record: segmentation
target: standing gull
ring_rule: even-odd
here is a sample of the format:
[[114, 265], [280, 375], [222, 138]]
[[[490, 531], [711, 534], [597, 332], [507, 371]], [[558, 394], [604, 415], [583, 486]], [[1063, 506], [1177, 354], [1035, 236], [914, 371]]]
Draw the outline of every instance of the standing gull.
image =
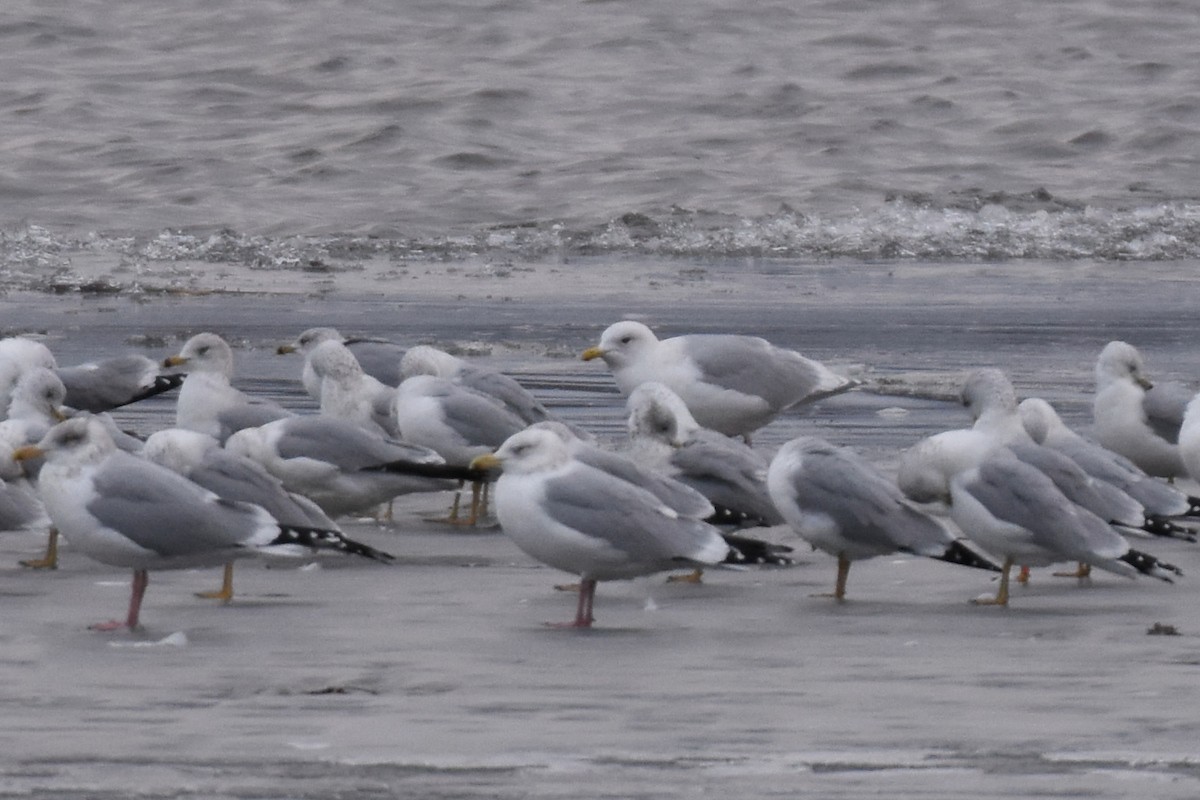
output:
[[126, 619], [92, 626], [100, 630], [137, 627], [149, 570], [221, 565], [231, 559], [265, 553], [294, 554], [302, 548], [330, 548], [375, 558], [377, 553], [326, 532], [282, 526], [262, 506], [226, 500], [164, 467], [117, 449], [100, 422], [83, 417], [65, 421], [49, 431], [38, 445], [19, 449], [14, 456], [20, 460], [45, 455], [46, 461], [38, 478], [38, 490], [52, 521], [76, 549], [102, 563], [133, 569], [131, 598]]
[[957, 564], [996, 571], [1001, 569], [971, 548], [936, 519], [915, 507], [888, 478], [855, 452], [835, 446], [817, 437], [800, 437], [785, 444], [771, 462], [768, 478], [769, 493], [783, 516], [802, 539], [837, 558], [837, 577], [832, 598], [844, 600], [847, 577], [852, 561], [898, 552], [904, 552]]
[[528, 425], [551, 419], [551, 414], [537, 398], [513, 378], [495, 370], [485, 368], [428, 345], [418, 345], [408, 349], [401, 362], [401, 369], [405, 379], [418, 375], [431, 375], [454, 382], [485, 395], [521, 419]]
[[757, 337], [725, 334], [692, 334], [660, 340], [647, 325], [631, 320], [615, 323], [604, 331], [598, 345], [583, 351], [584, 361], [600, 358], [608, 365], [621, 392], [627, 396], [639, 385], [650, 380], [664, 383], [681, 397], [699, 424], [725, 434], [747, 437], [788, 408], [852, 389], [856, 383], [835, 373], [820, 363]]
[[179, 387], [185, 378], [181, 374], [163, 374], [161, 364], [141, 354], [129, 354], [67, 367], [60, 367], [55, 371], [67, 389], [66, 405], [75, 409], [95, 413], [116, 409], [163, 393]]
[[[156, 432], [147, 438], [141, 453], [142, 457], [168, 468], [224, 499], [252, 503], [263, 508], [281, 525], [324, 531], [333, 537], [342, 536], [339, 527], [309, 499], [287, 492], [280, 481], [251, 459], [221, 448], [214, 438], [177, 427]], [[233, 597], [233, 560], [225, 564], [222, 587], [217, 591], [199, 593], [201, 597], [230, 602]], [[379, 560], [387, 560], [386, 554], [380, 553]]]
[[768, 463], [761, 455], [740, 441], [700, 426], [679, 396], [665, 385], [657, 382], [648, 382], [639, 386], [630, 394], [627, 404], [631, 454], [640, 461], [658, 469], [703, 494], [714, 506], [716, 518], [710, 521], [747, 525], [772, 526], [782, 524], [784, 519], [770, 497], [766, 482]]
[[1177, 383], [1153, 384], [1145, 375], [1142, 357], [1135, 347], [1123, 341], [1112, 341], [1103, 348], [1095, 366], [1096, 393], [1093, 402], [1094, 436], [1100, 444], [1128, 458], [1149, 474], [1170, 479], [1188, 475], [1178, 448], [1179, 434], [1187, 404], [1194, 393]]
[[57, 368], [56, 359], [50, 350], [41, 342], [21, 336], [0, 339], [0, 419], [4, 416], [11, 400], [13, 390], [24, 373], [36, 368], [42, 368], [53, 370]]
[[401, 346], [381, 339], [363, 338], [346, 338], [336, 329], [329, 327], [315, 327], [303, 331], [294, 342], [277, 347], [277, 354], [300, 353], [306, 357], [301, 380], [308, 394], [315, 400], [320, 400], [321, 379], [313, 371], [309, 355], [316, 346], [325, 341], [335, 341], [343, 343], [349, 349], [366, 373], [388, 386], [397, 387], [402, 379], [400, 363], [406, 349]]
[[458, 481], [479, 476], [465, 467], [452, 467], [430, 449], [374, 435], [351, 423], [324, 415], [304, 415], [277, 420], [255, 428], [246, 428], [232, 435], [225, 444], [226, 449], [254, 460], [282, 482], [287, 490], [309, 498], [331, 517], [354, 513], [364, 513], [400, 495], [416, 492], [452, 490]]
[[164, 362], [166, 366], [183, 368], [187, 374], [177, 398], [176, 426], [209, 435], [223, 442], [233, 433], [243, 428], [256, 426], [293, 415], [277, 403], [259, 398], [251, 398], [232, 386], [234, 367], [232, 350], [224, 339], [214, 333], [200, 333], [190, 338], [178, 354], [167, 358]]
[[395, 388], [384, 384], [364, 372], [360, 364], [343, 343], [333, 340], [327, 340], [314, 347], [307, 359], [315, 375], [321, 379], [319, 400], [321, 413], [349, 421], [371, 432], [390, 437], [398, 437], [400, 433], [394, 416]]
[[1088, 564], [1128, 577], [1144, 574], [1169, 582], [1182, 571], [1150, 555], [1132, 549], [1124, 538], [1106, 521], [1068, 500], [1044, 473], [1020, 460], [1006, 448], [1001, 448], [983, 460], [980, 464], [957, 475], [951, 481], [951, 517], [984, 550], [1005, 560], [1000, 585], [996, 598], [974, 601], [983, 604], [1008, 605], [1009, 571], [1014, 563], [1035, 566], [1071, 561]]
[[[1146, 530], [1157, 535], [1171, 536], [1195, 541], [1195, 536], [1173, 524], [1170, 519], [1200, 514], [1200, 507], [1186, 493], [1146, 473], [1126, 458], [1084, 437], [1067, 426], [1051, 405], [1042, 398], [1027, 398], [1018, 405], [1025, 429], [1036, 442], [1068, 456], [1093, 477], [1118, 487], [1142, 505], [1146, 516]], [[1181, 430], [1181, 452], [1185, 435]]]
[[471, 466], [482, 469], [500, 466], [503, 471], [496, 485], [496, 509], [502, 528], [527, 555], [556, 568], [581, 576], [577, 614], [568, 627], [590, 627], [597, 581], [631, 578], [691, 565], [714, 565], [723, 562], [729, 548], [716, 529], [700, 521], [681, 517], [649, 492], [571, 457], [569, 446], [550, 430], [528, 429], [512, 436], [493, 454], [477, 457]]
[[[404, 440], [437, 451], [449, 465], [467, 466], [473, 458], [495, 450], [508, 438], [526, 427], [525, 421], [481, 393], [432, 375], [417, 375], [403, 381], [396, 391], [394, 410], [395, 420]], [[469, 525], [475, 524], [480, 513], [483, 482], [473, 481], [471, 509], [467, 519], [459, 519], [457, 498], [448, 521]]]

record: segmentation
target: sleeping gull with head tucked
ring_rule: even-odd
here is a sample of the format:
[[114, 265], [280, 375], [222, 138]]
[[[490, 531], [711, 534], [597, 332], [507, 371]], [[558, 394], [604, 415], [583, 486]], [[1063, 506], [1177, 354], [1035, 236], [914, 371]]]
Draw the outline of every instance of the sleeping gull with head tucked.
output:
[[236, 558], [268, 553], [293, 554], [313, 548], [329, 548], [373, 558], [381, 557], [377, 552], [330, 533], [282, 525], [259, 505], [226, 500], [166, 468], [117, 449], [100, 422], [82, 416], [62, 423], [50, 430], [38, 445], [19, 449], [14, 456], [19, 460], [43, 456], [47, 459], [38, 477], [38, 490], [51, 520], [76, 549], [102, 563], [133, 569], [131, 598], [126, 618], [93, 626], [101, 631], [137, 627], [149, 570], [217, 566]]
[[610, 368], [619, 389], [627, 397], [639, 384], [657, 380], [678, 393], [700, 425], [725, 434], [747, 437], [786, 409], [849, 390], [856, 383], [837, 374], [819, 362], [807, 358], [794, 351], [780, 348], [759, 337], [723, 334], [692, 334], [659, 340], [650, 328], [639, 322], [627, 320], [613, 324], [602, 333], [599, 344], [584, 351], [583, 360], [603, 359]]
[[258, 427], [246, 428], [232, 435], [225, 443], [226, 449], [254, 460], [282, 482], [287, 490], [307, 497], [332, 517], [355, 513], [365, 513], [401, 494], [455, 489], [457, 480], [472, 479], [480, 476], [467, 468], [447, 465], [442, 457], [430, 449], [372, 434], [349, 422], [325, 415], [303, 415], [276, 420]]
[[509, 438], [495, 453], [476, 458], [471, 465], [482, 470], [499, 466], [503, 471], [496, 485], [496, 511], [502, 528], [524, 552], [547, 565], [581, 576], [577, 614], [568, 627], [591, 627], [596, 583], [603, 580], [627, 579], [686, 566], [708, 566], [722, 563], [730, 549], [715, 528], [701, 521], [682, 517], [651, 493], [574, 458], [567, 444], [550, 430], [527, 429]]
[[371, 432], [390, 437], [398, 437], [400, 433], [396, 423], [393, 407], [397, 390], [366, 374], [349, 349], [343, 343], [333, 340], [320, 342], [309, 354], [307, 362], [321, 382], [319, 398], [321, 413], [349, 421]]
[[767, 480], [771, 498], [797, 534], [815, 547], [836, 557], [838, 569], [833, 598], [844, 599], [848, 573], [852, 562], [898, 551], [972, 567], [996, 571], [1000, 568], [971, 548], [936, 519], [915, 507], [885, 475], [856, 453], [816, 437], [798, 437], [782, 446], [771, 462]]
[[1178, 441], [1186, 407], [1195, 392], [1178, 383], [1153, 384], [1145, 374], [1143, 360], [1137, 349], [1124, 341], [1112, 341], [1103, 348], [1095, 366], [1096, 393], [1093, 402], [1093, 434], [1100, 444], [1128, 458], [1150, 475], [1168, 478], [1185, 477], [1187, 472], [1179, 452]]
[[951, 517], [983, 550], [1004, 560], [1000, 587], [995, 598], [974, 601], [983, 604], [1008, 605], [1009, 573], [1013, 564], [1039, 566], [1065, 561], [1076, 561], [1129, 577], [1144, 574], [1169, 582], [1182, 573], [1178, 568], [1131, 548], [1126, 540], [1106, 521], [1066, 498], [1050, 478], [1038, 469], [1020, 460], [1008, 448], [999, 448], [986, 457], [977, 465], [954, 476], [951, 481]]

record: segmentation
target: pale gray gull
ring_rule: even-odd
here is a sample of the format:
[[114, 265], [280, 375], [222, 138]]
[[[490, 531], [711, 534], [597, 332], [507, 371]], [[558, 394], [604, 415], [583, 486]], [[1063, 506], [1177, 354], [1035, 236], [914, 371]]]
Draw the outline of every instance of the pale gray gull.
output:
[[950, 531], [943, 523], [921, 510], [905, 497], [892, 481], [860, 455], [848, 448], [836, 447], [819, 437], [803, 436], [786, 443], [772, 459], [767, 480], [772, 500], [797, 534], [814, 547], [837, 558], [837, 576], [832, 598], [844, 600], [849, 569], [853, 561], [901, 552], [998, 572], [1000, 568], [970, 547], [963, 538]]
[[168, 469], [118, 449], [99, 422], [82, 416], [56, 425], [37, 445], [18, 449], [15, 458], [46, 457], [38, 479], [38, 492], [53, 522], [75, 549], [102, 563], [133, 569], [131, 597], [126, 618], [93, 626], [101, 630], [137, 627], [149, 570], [217, 566], [236, 558], [268, 553], [295, 554], [315, 548], [331, 548], [356, 555], [378, 557], [376, 551], [327, 532], [281, 526], [262, 506], [226, 500]]
[[258, 426], [270, 421], [292, 416], [292, 412], [267, 399], [250, 397], [233, 386], [234, 364], [232, 350], [226, 341], [216, 334], [205, 332], [191, 337], [176, 355], [167, 357], [165, 366], [181, 368], [187, 373], [177, 397], [176, 426], [206, 434], [223, 442], [233, 433], [243, 428]]
[[[168, 468], [227, 500], [248, 502], [263, 507], [275, 520], [284, 525], [326, 531], [340, 536], [341, 530], [316, 504], [304, 497], [288, 492], [279, 480], [254, 461], [246, 457], [222, 448], [216, 440], [204, 434], [179, 428], [170, 428], [153, 433], [147, 439], [141, 453], [142, 457]], [[232, 561], [226, 563], [221, 590], [200, 593], [201, 597], [230, 602], [233, 597], [232, 571], [234, 566]], [[387, 554], [378, 553], [379, 560], [391, 560]]]
[[[1195, 541], [1195, 535], [1173, 523], [1172, 518], [1200, 515], [1200, 502], [1173, 486], [1148, 474], [1131, 461], [1072, 430], [1061, 418], [1051, 404], [1041, 398], [1026, 398], [1018, 406], [1025, 429], [1036, 442], [1070, 457], [1091, 476], [1120, 488], [1143, 506], [1147, 524], [1143, 526], [1150, 533]], [[1181, 447], [1185, 437], [1181, 432]]]
[[1142, 358], [1136, 347], [1122, 341], [1112, 341], [1102, 349], [1095, 367], [1095, 395], [1093, 401], [1093, 435], [1100, 444], [1128, 458], [1149, 474], [1170, 479], [1188, 476], [1177, 444], [1186, 406], [1195, 392], [1178, 383], [1153, 384], [1146, 375]]
[[857, 384], [827, 367], [792, 350], [778, 347], [759, 337], [725, 334], [691, 334], [659, 340], [651, 329], [640, 322], [626, 320], [612, 325], [602, 333], [599, 344], [584, 351], [583, 360], [604, 359], [622, 394], [628, 396], [636, 386], [651, 380], [664, 383], [681, 397], [699, 424], [728, 435], [740, 435], [746, 438], [788, 408], [847, 391]]
[[396, 422], [394, 408], [396, 388], [386, 385], [365, 373], [353, 354], [339, 341], [327, 339], [312, 349], [307, 361], [321, 382], [319, 400], [321, 413], [340, 418], [358, 425], [371, 432], [397, 438], [400, 434]]
[[1067, 499], [1049, 478], [1038, 469], [1021, 461], [1008, 448], [999, 448], [978, 465], [954, 476], [951, 482], [951, 518], [974, 542], [987, 552], [1004, 560], [1000, 585], [996, 597], [974, 601], [981, 604], [1007, 605], [1009, 597], [1009, 574], [1013, 564], [1039, 566], [1068, 560], [1091, 565], [1125, 576], [1144, 574], [1169, 582], [1182, 571], [1152, 556], [1132, 549], [1127, 541], [1106, 521]]
[[551, 419], [552, 415], [538, 399], [515, 379], [501, 372], [474, 364], [437, 348], [427, 345], [417, 345], [408, 349], [401, 361], [401, 371], [406, 379], [418, 375], [430, 375], [452, 381], [487, 396], [521, 419], [528, 425]]
[[367, 374], [389, 386], [397, 387], [403, 378], [399, 364], [405, 353], [404, 347], [382, 339], [345, 337], [334, 327], [315, 327], [303, 331], [294, 342], [277, 347], [277, 354], [300, 353], [305, 356], [305, 363], [302, 369], [302, 382], [309, 395], [315, 400], [320, 400], [320, 379], [314, 372], [308, 356], [316, 346], [325, 341], [338, 341], [347, 346]]
[[500, 466], [503, 470], [496, 486], [496, 511], [502, 528], [518, 547], [538, 561], [581, 577], [576, 617], [568, 626], [591, 627], [597, 581], [632, 578], [687, 566], [712, 566], [724, 561], [729, 548], [715, 528], [703, 522], [682, 517], [649, 492], [572, 457], [569, 446], [550, 430], [529, 429], [511, 436], [495, 453], [476, 458], [472, 465], [480, 470]]
[[331, 517], [368, 512], [400, 495], [418, 492], [453, 490], [459, 480], [478, 478], [480, 474], [467, 468], [447, 465], [442, 457], [430, 449], [372, 434], [351, 423], [324, 415], [304, 415], [277, 420], [258, 427], [240, 430], [225, 442], [226, 449], [254, 460], [282, 482], [287, 490], [309, 498]]

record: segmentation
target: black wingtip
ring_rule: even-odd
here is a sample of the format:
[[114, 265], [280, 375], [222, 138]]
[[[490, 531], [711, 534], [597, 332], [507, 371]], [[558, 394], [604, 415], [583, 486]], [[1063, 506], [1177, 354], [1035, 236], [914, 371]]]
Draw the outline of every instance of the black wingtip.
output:
[[964, 566], [996, 572], [1003, 572], [1002, 568], [984, 556], [970, 548], [961, 540], [955, 540], [947, 548], [943, 554], [934, 557], [934, 559]]
[[794, 551], [790, 546], [778, 544], [754, 538], [729, 534], [721, 534], [730, 549], [724, 563], [729, 564], [757, 564], [783, 566], [788, 566], [794, 564], [793, 559], [786, 554]]
[[315, 550], [327, 549], [367, 558], [384, 563], [395, 562], [395, 556], [344, 536], [340, 532], [322, 529], [280, 525], [279, 534], [270, 545], [299, 545]]
[[1152, 535], [1183, 540], [1192, 543], [1197, 543], [1197, 536], [1195, 532], [1176, 524], [1167, 518], [1152, 515], [1146, 517], [1142, 529]]
[[1162, 561], [1152, 555], [1131, 549], [1118, 559], [1133, 567], [1141, 573], [1169, 582], [1173, 582], [1171, 575], [1182, 576], [1183, 572], [1179, 567]]
[[771, 527], [780, 523], [780, 521], [766, 519], [760, 515], [732, 509], [714, 504], [714, 513], [704, 520], [710, 524], [718, 526], [736, 528]]
[[386, 472], [413, 476], [475, 482], [494, 482], [499, 476], [499, 470], [481, 470], [463, 466], [440, 463], [426, 463], [403, 460], [365, 467], [362, 471], [371, 472]]

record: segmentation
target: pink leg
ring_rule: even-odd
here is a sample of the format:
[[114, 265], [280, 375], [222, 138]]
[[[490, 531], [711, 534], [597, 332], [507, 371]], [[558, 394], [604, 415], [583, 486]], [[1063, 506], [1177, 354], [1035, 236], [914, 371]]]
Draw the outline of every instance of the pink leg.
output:
[[148, 571], [143, 570], [134, 570], [131, 588], [131, 595], [127, 618], [124, 622], [117, 620], [100, 623], [90, 626], [91, 629], [101, 631], [111, 631], [126, 628], [133, 630], [138, 626], [140, 608], [148, 582]]
[[549, 623], [551, 627], [590, 628], [594, 620], [592, 613], [595, 592], [597, 581], [589, 578], [580, 580], [576, 618], [571, 623]]

